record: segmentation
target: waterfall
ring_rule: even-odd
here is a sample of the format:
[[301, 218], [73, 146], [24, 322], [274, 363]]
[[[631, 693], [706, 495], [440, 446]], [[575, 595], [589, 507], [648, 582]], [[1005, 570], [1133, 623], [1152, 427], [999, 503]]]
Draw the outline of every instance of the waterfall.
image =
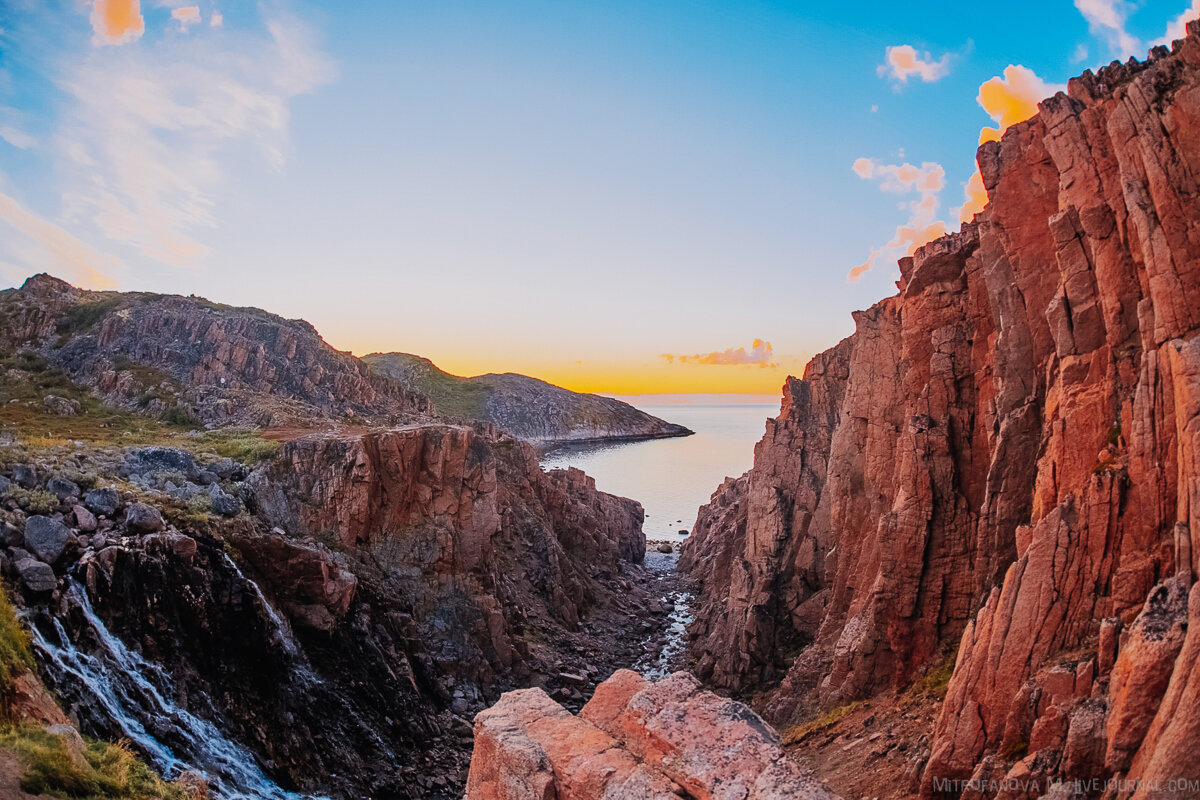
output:
[[[58, 685], [71, 684], [90, 695], [117, 729], [149, 757], [163, 774], [172, 777], [186, 770], [197, 770], [209, 780], [212, 794], [222, 800], [311, 800], [309, 796], [286, 792], [266, 777], [249, 752], [225, 737], [212, 722], [198, 718], [172, 701], [170, 678], [160, 666], [147, 661], [109, 631], [95, 612], [85, 589], [72, 579], [66, 598], [79, 608], [99, 647], [92, 655], [79, 650], [58, 618], [51, 618], [57, 642], [53, 642], [35, 625], [30, 625], [31, 637], [44, 665]], [[163, 743], [155, 731], [169, 731], [181, 741], [177, 752]]]

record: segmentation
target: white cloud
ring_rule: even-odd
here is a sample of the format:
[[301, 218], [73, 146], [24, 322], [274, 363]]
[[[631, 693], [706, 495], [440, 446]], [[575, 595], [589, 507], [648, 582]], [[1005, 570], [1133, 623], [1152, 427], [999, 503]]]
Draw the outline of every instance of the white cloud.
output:
[[889, 76], [900, 82], [907, 82], [910, 77], [916, 77], [925, 82], [935, 82], [949, 74], [951, 56], [947, 53], [935, 61], [929, 52], [921, 53], [912, 46], [905, 44], [886, 47], [885, 63], [880, 65], [877, 70], [879, 76]]
[[97, 49], [66, 69], [60, 84], [72, 101], [64, 123], [53, 143], [61, 157], [62, 195], [71, 220], [92, 220], [108, 238], [136, 246], [145, 256], [177, 266], [193, 265], [208, 252], [196, 232], [214, 224], [212, 192], [227, 178], [221, 162], [231, 145], [250, 143], [277, 169], [283, 166], [289, 126], [289, 101], [332, 79], [332, 63], [313, 45], [308, 29], [292, 18], [280, 18], [268, 21], [268, 38], [245, 36], [186, 41], [162, 41], [151, 47]]
[[1169, 46], [1175, 41], [1186, 37], [1186, 22], [1200, 18], [1200, 0], [1193, 0], [1190, 7], [1169, 22], [1163, 36], [1150, 44], [1154, 46], [1162, 45]]
[[923, 162], [919, 167], [912, 164], [881, 164], [873, 159], [859, 158], [852, 164], [852, 171], [862, 179], [878, 181], [880, 190], [891, 193], [906, 194], [917, 193], [918, 199], [901, 203], [900, 209], [909, 212], [909, 219], [897, 228], [892, 240], [882, 247], [873, 249], [867, 261], [849, 270], [848, 281], [855, 282], [880, 262], [912, 254], [921, 246], [946, 233], [945, 222], [937, 219], [940, 193], [945, 186], [945, 169], [935, 162]]

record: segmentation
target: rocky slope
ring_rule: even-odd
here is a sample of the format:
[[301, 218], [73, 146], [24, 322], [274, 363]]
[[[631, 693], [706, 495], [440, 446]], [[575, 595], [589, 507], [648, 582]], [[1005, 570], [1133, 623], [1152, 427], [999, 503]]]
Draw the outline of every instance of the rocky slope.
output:
[[265, 426], [312, 423], [321, 419], [395, 422], [415, 420], [427, 409], [427, 400], [376, 374], [354, 356], [332, 349], [306, 321], [284, 319], [255, 308], [234, 308], [198, 298], [135, 292], [86, 292], [45, 274], [31, 277], [20, 288], [0, 291], [0, 351], [32, 350], [111, 405], [140, 410], [151, 415], [223, 424], [235, 423]]
[[692, 431], [645, 413], [623, 402], [607, 397], [569, 391], [537, 379], [517, 374], [490, 374], [473, 377], [454, 376], [439, 369], [428, 359], [401, 353], [378, 353], [364, 356], [363, 360], [375, 371], [430, 399], [440, 413], [458, 421], [490, 423], [513, 435], [542, 446], [556, 443], [607, 440], [664, 438], [690, 435]]
[[[461, 798], [470, 745], [470, 715], [512, 688], [534, 686], [577, 708], [587, 688], [642, 654], [642, 641], [667, 623], [664, 610], [649, 593], [639, 504], [603, 493], [579, 470], [542, 472], [533, 446], [485, 425], [459, 426], [428, 414], [424, 401], [324, 344], [310, 328], [251, 310], [226, 310], [195, 299], [134, 295], [91, 296], [42, 275], [0, 298], [0, 397], [0, 573], [17, 589], [42, 675], [86, 734], [125, 739], [169, 776], [194, 767], [209, 777], [217, 797], [287, 798], [299, 790], [335, 797]], [[232, 419], [284, 425], [279, 446], [245, 430], [187, 431], [193, 415], [214, 424]], [[131, 395], [148, 385], [160, 392], [146, 404]]]
[[592, 698], [575, 717], [536, 688], [505, 694], [498, 704], [476, 716], [474, 732], [475, 746], [465, 800], [542, 800], [546, 798], [674, 800], [739, 797], [745, 800], [837, 800], [833, 795], [786, 756], [775, 733], [745, 705], [702, 690], [693, 676], [681, 672], [651, 684], [630, 670], [621, 670], [597, 687]]
[[1200, 780], [1200, 759], [1187, 744], [1200, 724], [1193, 664], [1200, 591], [1191, 589], [1197, 565], [1200, 368], [1200, 24], [1191, 23], [1187, 40], [1153, 50], [1145, 63], [1116, 64], [1074, 80], [1033, 118], [980, 148], [978, 159], [991, 203], [973, 222], [902, 260], [898, 294], [855, 316], [856, 333], [809, 364], [803, 380], [789, 380], [780, 417], [767, 428], [750, 473], [721, 487], [701, 513], [683, 560], [703, 586], [691, 646], [701, 678], [733, 691], [770, 690], [763, 707], [774, 721], [794, 720], [882, 691], [900, 690], [958, 648], [955, 665], [918, 784], [924, 797], [1100, 797], [1109, 778], [1122, 778], [1106, 797], [1194, 797], [1186, 782], [1165, 794], [1167, 778]]

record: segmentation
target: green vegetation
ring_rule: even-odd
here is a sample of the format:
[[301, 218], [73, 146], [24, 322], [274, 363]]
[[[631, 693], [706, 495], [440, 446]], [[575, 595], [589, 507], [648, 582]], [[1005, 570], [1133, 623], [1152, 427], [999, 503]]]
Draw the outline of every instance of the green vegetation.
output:
[[906, 697], [913, 699], [921, 697], [933, 697], [939, 700], [943, 699], [947, 691], [949, 682], [953, 673], [957, 657], [957, 650], [953, 650], [946, 655], [942, 662], [933, 667], [924, 676], [913, 683], [905, 693]]
[[13, 681], [17, 676], [35, 667], [28, 633], [20, 624], [6, 588], [0, 585], [0, 694], [8, 696]]
[[48, 514], [58, 507], [59, 501], [55, 495], [47, 491], [40, 489], [29, 490], [13, 484], [0, 497], [7, 500], [13, 500], [24, 510], [32, 514]]
[[97, 322], [120, 306], [123, 300], [118, 296], [112, 296], [77, 304], [65, 312], [56, 325], [56, 331], [60, 336], [59, 344], [62, 345], [71, 334], [91, 329]]
[[1017, 761], [1027, 755], [1029, 747], [1029, 742], [1023, 738], [1016, 738], [1005, 743], [1001, 750], [1000, 756], [1008, 761]]
[[492, 391], [491, 387], [468, 378], [453, 375], [443, 371], [424, 358], [398, 353], [368, 355], [363, 358], [370, 368], [379, 374], [397, 381], [409, 389], [425, 395], [444, 416], [461, 422], [482, 419], [486, 402]]
[[178, 444], [197, 452], [208, 452], [251, 465], [271, 457], [280, 448], [280, 442], [265, 438], [258, 431], [241, 428], [224, 428], [205, 432], [197, 436], [186, 437]]
[[811, 734], [831, 727], [861, 707], [862, 701], [853, 702], [830, 710], [816, 718], [784, 730], [781, 734], [783, 743], [787, 745], [798, 743]]
[[1109, 430], [1107, 438], [1109, 445], [1114, 448], [1120, 445], [1122, 434], [1122, 427], [1118, 424], [1116, 424]]
[[83, 752], [74, 757], [64, 737], [30, 724], [12, 725], [0, 735], [0, 745], [15, 751], [28, 769], [20, 782], [22, 790], [34, 794], [44, 794], [75, 800], [185, 800], [190, 795], [182, 786], [164, 781], [136, 756], [126, 742], [114, 743], [92, 740], [86, 742]]

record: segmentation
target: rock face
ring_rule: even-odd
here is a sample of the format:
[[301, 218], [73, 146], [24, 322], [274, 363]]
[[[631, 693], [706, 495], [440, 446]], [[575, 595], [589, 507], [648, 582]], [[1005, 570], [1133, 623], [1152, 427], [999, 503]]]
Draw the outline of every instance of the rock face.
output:
[[[29, 278], [21, 288], [0, 291], [0, 349], [31, 348], [109, 403], [175, 418], [189, 415], [203, 421], [278, 426], [321, 418], [361, 417], [384, 422], [417, 418], [426, 408], [426, 400], [373, 373], [358, 358], [332, 349], [306, 321], [286, 320], [255, 308], [234, 308], [198, 298], [142, 293], [95, 292], [80, 290], [47, 274]], [[61, 405], [47, 398], [47, 405], [57, 414]]]
[[427, 425], [353, 435], [313, 435], [288, 442], [272, 461], [249, 477], [260, 516], [290, 533], [326, 540], [368, 558], [388, 575], [390, 584], [411, 604], [413, 616], [439, 641], [445, 666], [470, 684], [492, 686], [498, 678], [530, 660], [523, 631], [545, 619], [572, 630], [600, 601], [613, 595], [607, 583], [618, 578], [627, 564], [640, 563], [646, 551], [640, 504], [596, 491], [594, 482], [578, 470], [543, 472], [529, 444], [496, 436], [495, 430], [446, 425]]
[[[784, 721], [908, 683], [959, 645], [957, 659], [924, 774], [923, 793], [956, 798], [972, 777], [1022, 777], [1043, 788], [1064, 777], [1166, 776], [1169, 756], [1181, 758], [1175, 777], [1185, 777], [1195, 759], [1173, 748], [1196, 727], [1192, 662], [1186, 659], [1192, 631], [1182, 620], [1182, 596], [1200, 562], [1194, 531], [1200, 530], [1200, 181], [1200, 24], [1191, 23], [1187, 40], [1153, 50], [1147, 63], [1117, 64], [1069, 82], [1068, 92], [1044, 101], [1038, 115], [980, 148], [978, 159], [991, 203], [973, 222], [901, 261], [900, 293], [855, 316], [856, 334], [811, 362], [801, 381], [789, 380], [780, 417], [769, 425], [749, 474], [722, 486], [700, 514], [683, 562], [702, 585], [691, 646], [701, 677], [736, 692], [768, 687], [767, 716]], [[1140, 616], [1141, 620], [1117, 638], [1120, 623]]]
[[542, 800], [546, 798], [658, 800], [737, 798], [748, 800], [835, 800], [834, 796], [785, 755], [777, 736], [750, 708], [701, 689], [694, 677], [680, 672], [651, 685], [632, 671], [620, 670], [601, 686], [576, 718], [537, 688], [506, 693], [496, 705], [476, 716], [475, 743], [465, 800]]
[[374, 370], [429, 398], [440, 413], [460, 422], [482, 422], [491, 424], [512, 435], [542, 446], [559, 443], [607, 440], [660, 438], [691, 435], [693, 431], [650, 415], [614, 398], [570, 391], [537, 379], [517, 374], [490, 374], [466, 378], [445, 373], [426, 358], [402, 353], [374, 353], [362, 358]]

